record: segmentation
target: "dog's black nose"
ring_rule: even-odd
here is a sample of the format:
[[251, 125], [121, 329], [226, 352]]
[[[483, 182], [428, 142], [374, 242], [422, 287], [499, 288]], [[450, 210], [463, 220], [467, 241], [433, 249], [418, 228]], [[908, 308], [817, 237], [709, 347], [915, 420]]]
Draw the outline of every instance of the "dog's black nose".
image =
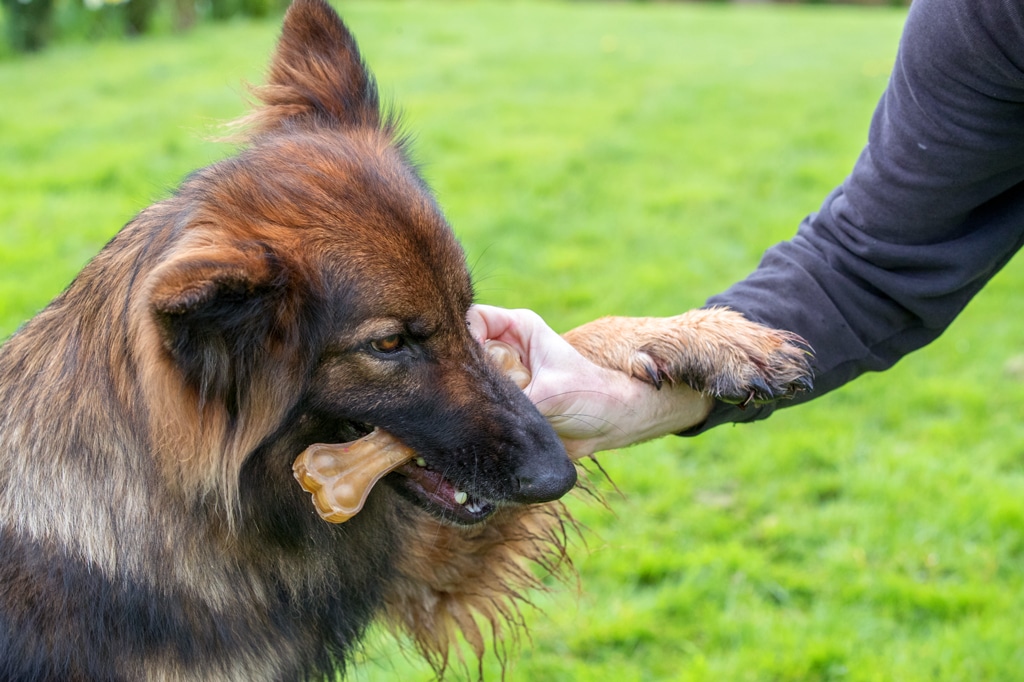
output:
[[577, 479], [576, 468], [566, 455], [559, 457], [539, 457], [533, 458], [516, 472], [518, 487], [516, 501], [523, 503], [539, 503], [557, 500], [574, 487]]

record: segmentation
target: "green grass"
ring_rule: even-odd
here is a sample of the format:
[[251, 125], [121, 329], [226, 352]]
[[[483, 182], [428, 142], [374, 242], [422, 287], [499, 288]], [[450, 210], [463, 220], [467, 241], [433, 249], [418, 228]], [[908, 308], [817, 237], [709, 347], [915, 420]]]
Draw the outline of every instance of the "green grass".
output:
[[[528, 613], [532, 636], [512, 658], [506, 680], [846, 681], [1011, 680], [1024, 668], [1024, 371], [1019, 351], [1024, 325], [1007, 299], [1024, 290], [1024, 266], [1013, 261], [938, 342], [884, 374], [867, 376], [838, 392], [755, 425], [719, 428], [697, 439], [669, 439], [601, 457], [623, 497], [604, 484], [611, 510], [580, 498], [569, 504], [589, 529], [573, 551], [581, 582], [537, 597], [538, 610]], [[791, 235], [797, 224], [848, 171], [863, 144], [870, 114], [885, 82], [904, 15], [901, 10], [677, 4], [437, 2], [341, 3], [388, 98], [402, 107], [425, 172], [467, 250], [483, 302], [535, 308], [560, 330], [604, 314], [671, 314], [694, 306], [752, 270], [764, 248]], [[277, 30], [275, 21], [202, 27], [187, 36], [58, 47], [34, 58], [0, 62], [0, 336], [5, 336], [46, 303], [134, 212], [168, 192], [190, 169], [231, 152], [206, 140], [221, 122], [244, 112], [242, 80], [258, 81]], [[357, 680], [428, 679], [430, 673], [377, 633], [350, 677]], [[500, 678], [497, 661], [487, 660], [488, 678]]]

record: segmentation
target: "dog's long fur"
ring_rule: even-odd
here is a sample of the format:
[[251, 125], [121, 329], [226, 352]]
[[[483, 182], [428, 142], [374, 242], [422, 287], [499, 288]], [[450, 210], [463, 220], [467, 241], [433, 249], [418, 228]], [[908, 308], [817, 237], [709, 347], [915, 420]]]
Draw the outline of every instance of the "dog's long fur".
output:
[[[518, 622], [518, 603], [536, 583], [529, 560], [556, 571], [563, 562], [568, 518], [556, 499], [574, 485], [575, 471], [557, 438], [523, 394], [491, 365], [464, 325], [473, 294], [461, 250], [407, 156], [393, 120], [382, 115], [374, 85], [345, 26], [324, 0], [296, 0], [290, 11], [240, 154], [190, 175], [174, 196], [145, 210], [116, 236], [61, 295], [0, 348], [0, 680], [313, 680], [342, 669], [367, 625], [376, 617], [407, 633], [436, 668], [443, 669], [459, 632], [478, 655], [484, 650], [488, 626], [498, 634]], [[573, 341], [595, 360], [652, 381], [677, 380], [739, 396], [755, 390], [766, 400], [799, 389], [807, 364], [793, 340], [736, 319], [728, 337], [709, 335], [709, 349], [688, 346], [689, 319], [666, 322], [657, 347], [641, 332], [625, 349], [614, 319], [576, 333]], [[291, 461], [311, 443], [350, 441], [376, 426], [386, 428], [424, 456], [434, 477], [473, 495], [492, 513], [475, 518], [446, 502], [427, 501], [406, 475], [393, 475], [374, 488], [363, 511], [341, 526], [323, 522], [291, 476]], [[720, 353], [736, 347], [736, 334], [751, 342], [725, 363]]]

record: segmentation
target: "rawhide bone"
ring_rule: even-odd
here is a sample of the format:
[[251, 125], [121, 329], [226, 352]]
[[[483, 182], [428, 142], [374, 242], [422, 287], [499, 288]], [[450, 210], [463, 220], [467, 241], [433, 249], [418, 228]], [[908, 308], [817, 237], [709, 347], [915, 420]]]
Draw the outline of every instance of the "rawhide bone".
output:
[[[400, 466], [416, 458], [416, 453], [387, 432], [378, 428], [366, 436], [351, 442], [338, 444], [313, 444], [302, 452], [293, 463], [293, 473], [303, 490], [311, 494], [314, 506], [323, 519], [332, 523], [342, 523], [353, 517], [361, 510], [372, 487], [384, 476]], [[507, 344], [491, 340], [484, 344], [485, 349], [496, 363], [521, 389], [530, 382], [530, 372], [522, 363], [517, 352]]]

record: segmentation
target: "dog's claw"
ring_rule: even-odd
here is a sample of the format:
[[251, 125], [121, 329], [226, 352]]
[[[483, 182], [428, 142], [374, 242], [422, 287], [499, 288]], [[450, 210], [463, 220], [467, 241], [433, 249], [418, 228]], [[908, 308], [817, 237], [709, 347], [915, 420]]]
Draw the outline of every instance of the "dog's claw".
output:
[[647, 348], [640, 348], [634, 353], [631, 362], [631, 375], [635, 378], [651, 384], [659, 391], [664, 384], [665, 380], [671, 381], [671, 377], [663, 369], [656, 356], [652, 355]]
[[713, 390], [707, 392], [723, 402], [735, 404], [742, 409], [752, 404], [763, 404], [786, 399], [792, 399], [796, 394], [812, 389], [813, 383], [809, 375], [803, 375], [790, 379], [780, 380], [772, 375], [772, 368], [766, 368], [763, 373], [752, 376], [741, 382], [732, 384], [717, 391]]
[[658, 391], [663, 387], [663, 381], [660, 372], [651, 364], [647, 363], [643, 363], [643, 366], [651, 382]]
[[755, 401], [755, 392], [752, 390], [745, 399], [738, 403], [738, 407], [742, 410], [745, 410], [749, 405]]
[[790, 395], [801, 392], [809, 391], [813, 390], [813, 381], [812, 376], [808, 375], [800, 377], [794, 381], [791, 388]]
[[750, 380], [751, 390], [749, 395], [747, 401], [762, 399], [760, 400], [769, 399], [788, 392], [784, 389], [778, 392], [774, 390], [762, 376], [755, 376]]

